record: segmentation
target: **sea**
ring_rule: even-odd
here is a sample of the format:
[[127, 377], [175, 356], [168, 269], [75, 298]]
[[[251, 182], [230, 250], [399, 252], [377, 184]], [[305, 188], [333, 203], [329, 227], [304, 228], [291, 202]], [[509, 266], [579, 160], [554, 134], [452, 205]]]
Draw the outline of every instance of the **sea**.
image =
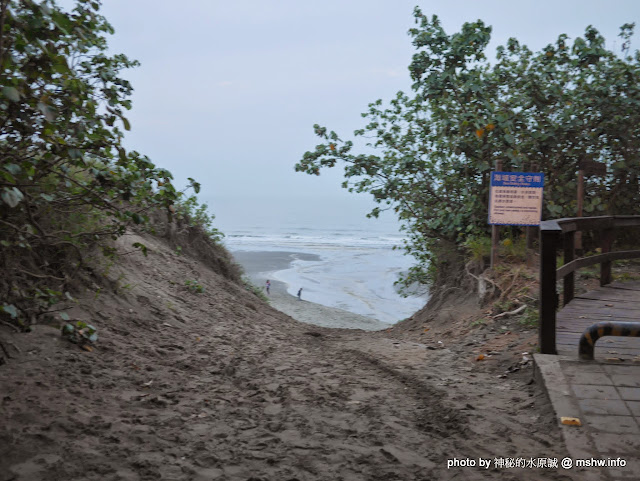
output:
[[241, 217], [245, 222], [234, 221], [224, 230], [225, 236], [224, 243], [231, 252], [240, 251], [280, 251], [315, 254], [318, 260], [296, 260], [287, 268], [271, 273], [271, 277], [286, 284], [288, 293], [295, 296], [302, 287], [304, 300], [345, 310], [392, 324], [409, 317], [426, 304], [429, 296], [426, 288], [406, 297], [400, 293], [395, 281], [413, 265], [413, 258], [404, 254], [402, 247], [404, 236], [394, 219], [381, 220], [342, 215], [321, 219], [315, 217], [290, 215], [276, 220], [268, 216], [256, 218]]

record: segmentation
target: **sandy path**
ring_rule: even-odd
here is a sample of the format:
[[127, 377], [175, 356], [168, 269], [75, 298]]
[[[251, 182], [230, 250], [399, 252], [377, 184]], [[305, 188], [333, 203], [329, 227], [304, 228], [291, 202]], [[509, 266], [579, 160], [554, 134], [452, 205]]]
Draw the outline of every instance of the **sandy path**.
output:
[[[563, 455], [553, 421], [541, 416], [549, 408], [538, 392], [519, 379], [497, 381], [493, 373], [483, 372], [451, 349], [431, 350], [421, 343], [390, 338], [384, 333], [329, 329], [300, 323], [260, 302], [257, 298], [186, 257], [177, 257], [149, 238], [144, 240], [152, 251], [148, 260], [136, 254], [126, 257], [127, 281], [136, 286], [122, 297], [85, 295], [82, 309], [71, 310], [72, 317], [93, 321], [99, 327], [100, 339], [93, 352], [87, 352], [61, 339], [57, 330], [44, 326], [25, 336], [0, 327], [0, 339], [17, 347], [11, 362], [0, 367], [0, 481], [207, 480], [337, 481], [488, 479], [515, 480], [566, 479], [556, 471], [447, 469], [447, 459], [467, 457]], [[201, 294], [189, 292], [179, 280], [196, 276], [206, 291]]]

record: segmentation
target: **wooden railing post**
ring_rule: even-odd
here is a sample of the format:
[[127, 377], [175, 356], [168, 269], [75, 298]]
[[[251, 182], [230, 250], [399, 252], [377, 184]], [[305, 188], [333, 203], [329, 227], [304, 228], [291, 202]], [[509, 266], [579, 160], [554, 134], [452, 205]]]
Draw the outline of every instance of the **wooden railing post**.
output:
[[[607, 253], [611, 251], [612, 247], [615, 237], [615, 232], [613, 228], [609, 228], [601, 231], [601, 253]], [[610, 261], [603, 261], [601, 264], [600, 281], [600, 285], [603, 286], [612, 283], [612, 276], [611, 272], [612, 262]]]
[[[540, 351], [545, 354], [556, 354], [556, 312], [559, 306], [557, 290], [558, 276], [562, 277], [564, 288], [564, 305], [573, 299], [575, 292], [575, 270], [597, 264], [601, 265], [600, 282], [602, 286], [612, 282], [612, 260], [640, 258], [640, 250], [620, 251], [612, 252], [617, 227], [640, 227], [640, 215], [633, 216], [611, 216], [567, 218], [540, 222], [539, 249], [540, 254], [539, 327], [539, 343]], [[600, 246], [601, 254], [576, 259], [575, 241], [577, 234], [584, 230], [598, 231], [600, 235]], [[563, 237], [564, 265], [556, 270], [557, 254], [561, 233]]]
[[539, 282], [540, 288], [539, 311], [539, 345], [540, 349], [543, 354], [556, 354], [556, 310], [558, 303], [558, 298], [556, 288], [556, 257], [559, 238], [561, 231], [560, 225], [553, 221], [546, 221], [541, 223], [540, 228], [540, 277]]
[[[574, 260], [575, 256], [575, 242], [574, 231], [564, 233], [564, 265]], [[573, 299], [575, 282], [574, 272], [571, 272], [564, 277], [563, 286], [563, 305], [567, 304]]]

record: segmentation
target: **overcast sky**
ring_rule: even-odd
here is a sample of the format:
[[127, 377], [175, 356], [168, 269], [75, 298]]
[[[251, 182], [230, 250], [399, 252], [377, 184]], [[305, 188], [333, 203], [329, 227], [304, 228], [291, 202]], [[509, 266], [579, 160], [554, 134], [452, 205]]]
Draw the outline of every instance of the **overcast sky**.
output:
[[[621, 45], [617, 37], [621, 24], [640, 21], [640, 1], [636, 0], [457, 0], [324, 0], [315, 2], [300, 0], [103, 0], [103, 12], [117, 32], [109, 40], [112, 52], [121, 52], [141, 62], [141, 66], [124, 74], [134, 84], [133, 109], [129, 115], [133, 130], [127, 135], [126, 146], [148, 155], [155, 163], [172, 171], [179, 186], [190, 176], [202, 183], [201, 198], [208, 201], [212, 210], [227, 226], [237, 213], [233, 208], [243, 203], [260, 209], [272, 205], [295, 205], [297, 212], [307, 212], [319, 204], [337, 202], [360, 214], [370, 202], [340, 189], [340, 170], [317, 177], [293, 172], [293, 167], [305, 151], [313, 149], [317, 142], [312, 127], [317, 122], [346, 137], [363, 124], [360, 115], [371, 101], [391, 98], [398, 90], [409, 90], [408, 66], [413, 52], [407, 30], [413, 26], [412, 9], [418, 4], [426, 15], [438, 14], [448, 34], [458, 31], [464, 22], [480, 19], [493, 26], [491, 50], [513, 36], [533, 49], [539, 49], [566, 32], [571, 38], [582, 34], [586, 26], [592, 24], [604, 34], [610, 47]], [[631, 48], [640, 46], [637, 39]]]

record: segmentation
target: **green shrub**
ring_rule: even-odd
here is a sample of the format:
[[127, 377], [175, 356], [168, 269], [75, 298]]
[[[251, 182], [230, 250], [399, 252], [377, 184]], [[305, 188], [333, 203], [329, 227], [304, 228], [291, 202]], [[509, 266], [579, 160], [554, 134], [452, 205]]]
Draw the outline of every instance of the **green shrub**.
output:
[[196, 293], [202, 293], [205, 291], [204, 287], [195, 280], [186, 280], [185, 283], [186, 288], [191, 292]]
[[508, 237], [502, 241], [499, 251], [501, 256], [511, 261], [526, 261], [527, 255], [526, 238], [522, 235], [517, 237]]
[[463, 244], [465, 248], [469, 253], [473, 261], [484, 264], [491, 254], [491, 238], [484, 236], [471, 236]]
[[[108, 55], [107, 35], [113, 33], [113, 28], [99, 12], [100, 1], [77, 0], [72, 12], [66, 12], [50, 0], [40, 2], [9, 0], [3, 2], [2, 65], [0, 72], [0, 240], [3, 254], [0, 258], [0, 284], [4, 305], [10, 309], [10, 320], [22, 327], [32, 323], [62, 297], [86, 263], [85, 255], [96, 246], [107, 255], [115, 253], [111, 242], [131, 227], [148, 222], [150, 212], [164, 211], [170, 220], [183, 194], [172, 185], [172, 173], [154, 165], [147, 156], [123, 148], [124, 132], [131, 127], [124, 113], [131, 108], [131, 84], [120, 76], [121, 72], [139, 64], [120, 54]], [[217, 235], [204, 211], [194, 206], [193, 217], [208, 228], [210, 237]], [[190, 178], [190, 187], [199, 192], [199, 184]], [[138, 243], [133, 245], [146, 253], [146, 246]]]
[[190, 227], [200, 227], [208, 237], [215, 242], [220, 242], [225, 235], [213, 226], [213, 221], [216, 217], [208, 211], [208, 204], [200, 204], [196, 196], [192, 195], [184, 199], [180, 199], [176, 204], [176, 218], [180, 220], [185, 220]]

